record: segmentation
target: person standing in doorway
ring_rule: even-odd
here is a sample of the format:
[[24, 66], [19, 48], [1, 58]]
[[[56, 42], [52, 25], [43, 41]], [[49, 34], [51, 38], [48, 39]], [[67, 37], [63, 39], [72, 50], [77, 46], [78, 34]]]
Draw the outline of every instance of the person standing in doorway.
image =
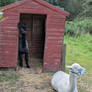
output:
[[19, 47], [18, 51], [19, 57], [19, 66], [22, 67], [23, 67], [23, 54], [25, 54], [25, 60], [27, 69], [28, 68], [30, 68], [28, 61], [29, 56], [28, 58], [28, 52], [29, 48], [28, 47], [28, 43], [26, 39], [26, 25], [22, 25], [21, 23], [18, 23], [19, 37]]

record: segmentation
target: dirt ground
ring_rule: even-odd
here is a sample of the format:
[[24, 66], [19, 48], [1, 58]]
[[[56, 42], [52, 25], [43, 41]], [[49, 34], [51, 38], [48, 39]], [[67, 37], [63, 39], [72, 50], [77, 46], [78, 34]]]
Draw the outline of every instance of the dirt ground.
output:
[[31, 68], [29, 69], [25, 68], [19, 69], [18, 74], [19, 72], [20, 78], [20, 80], [18, 81], [23, 82], [23, 86], [21, 87], [20, 88], [21, 91], [17, 91], [20, 92], [54, 92], [52, 88], [51, 87], [50, 82], [52, 74], [50, 73], [42, 73], [42, 64], [40, 59], [38, 60], [34, 59], [31, 61], [34, 61], [30, 64]]
[[[24, 66], [24, 68], [22, 68], [18, 67], [17, 71], [15, 73], [19, 76], [18, 81], [14, 82], [16, 81], [4, 81], [2, 82], [4, 83], [0, 82], [0, 92], [54, 92], [52, 88], [51, 87], [50, 82], [52, 74], [53, 73], [42, 73], [42, 63], [40, 59], [35, 59], [31, 60], [32, 62], [31, 64], [30, 62], [30, 67], [32, 68], [28, 69], [25, 67], [25, 63]], [[9, 70], [7, 74], [12, 73], [12, 71], [9, 72]]]
[[[24, 68], [20, 68], [18, 67], [17, 71], [14, 73], [17, 74], [19, 76], [18, 81], [14, 82], [16, 81], [4, 81], [2, 82], [4, 83], [0, 82], [0, 92], [55, 92], [51, 86], [50, 82], [51, 80], [51, 76], [52, 78], [53, 73], [42, 73], [42, 63], [40, 59], [33, 59], [31, 64], [30, 62], [30, 64], [31, 68], [29, 69], [26, 68], [24, 63]], [[89, 87], [85, 84], [84, 86], [84, 82], [80, 79], [79, 78], [78, 82], [81, 86], [82, 87], [78, 89], [80, 90], [83, 89], [85, 90], [81, 91], [78, 92], [92, 92], [91, 88], [90, 90]], [[8, 74], [11, 74], [11, 72], [9, 73], [8, 71]], [[89, 89], [87, 91], [85, 89]]]

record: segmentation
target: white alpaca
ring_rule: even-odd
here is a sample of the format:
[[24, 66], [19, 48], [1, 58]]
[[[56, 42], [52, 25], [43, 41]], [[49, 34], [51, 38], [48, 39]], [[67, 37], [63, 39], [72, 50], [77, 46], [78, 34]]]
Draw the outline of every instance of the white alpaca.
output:
[[80, 66], [80, 65], [76, 63], [71, 66], [67, 66], [66, 69], [67, 67], [70, 71], [70, 74], [64, 73], [66, 72], [60, 71], [56, 72], [53, 76], [51, 82], [52, 87], [58, 92], [78, 92], [77, 87], [77, 76], [79, 76], [85, 73], [86, 71], [86, 69]]

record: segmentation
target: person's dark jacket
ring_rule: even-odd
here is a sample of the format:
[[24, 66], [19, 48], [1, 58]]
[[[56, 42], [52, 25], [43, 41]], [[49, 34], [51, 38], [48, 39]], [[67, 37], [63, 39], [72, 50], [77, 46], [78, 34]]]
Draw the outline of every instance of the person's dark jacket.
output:
[[26, 53], [24, 52], [28, 53], [28, 43], [26, 39], [26, 27], [22, 27], [19, 23], [18, 27], [19, 31], [19, 52], [21, 52]]
[[22, 40], [22, 35], [20, 35], [19, 38], [19, 52], [21, 52], [26, 53], [24, 52], [28, 53], [29, 48], [28, 47], [28, 43], [26, 39], [25, 41], [25, 46], [23, 46], [22, 42], [23, 38]]

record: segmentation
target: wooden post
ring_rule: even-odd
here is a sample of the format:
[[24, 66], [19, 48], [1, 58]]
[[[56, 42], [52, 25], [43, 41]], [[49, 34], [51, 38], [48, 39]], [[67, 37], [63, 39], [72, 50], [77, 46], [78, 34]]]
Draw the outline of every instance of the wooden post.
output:
[[61, 62], [62, 66], [61, 64], [62, 68], [61, 66], [62, 71], [65, 71], [65, 64], [66, 52], [66, 44], [63, 44], [62, 53], [62, 58], [61, 60], [62, 64]]

